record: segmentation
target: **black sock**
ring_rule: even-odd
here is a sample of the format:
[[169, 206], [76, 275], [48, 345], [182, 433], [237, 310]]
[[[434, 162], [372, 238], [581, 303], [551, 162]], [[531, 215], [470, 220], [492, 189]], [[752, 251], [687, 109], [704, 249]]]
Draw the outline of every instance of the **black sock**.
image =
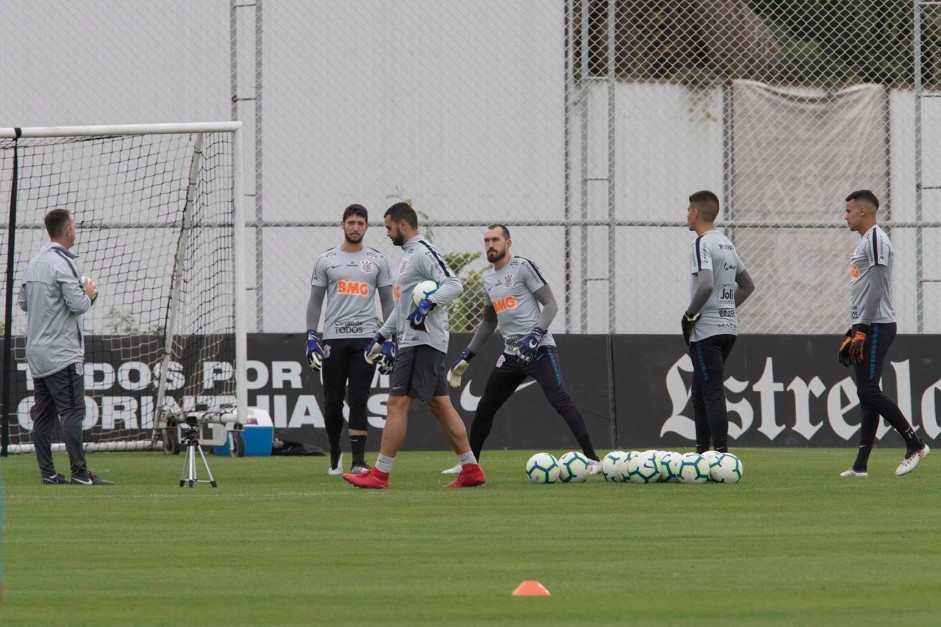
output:
[[350, 435], [349, 437], [351, 445], [352, 457], [352, 464], [357, 465], [365, 465], [364, 455], [366, 446], [367, 436], [365, 435]]
[[858, 451], [856, 460], [853, 465], [852, 469], [856, 471], [867, 471], [869, 457], [872, 449], [872, 445], [860, 445]]
[[600, 461], [592, 445], [590, 435], [586, 433], [584, 436], [577, 438], [578, 443], [582, 448], [584, 454], [590, 459], [596, 461]]
[[715, 450], [719, 453], [728, 453], [728, 448], [727, 444], [723, 446], [720, 446], [717, 445]]
[[900, 431], [906, 445], [907, 453], [911, 453], [920, 450], [924, 445], [924, 444], [917, 434], [915, 434], [913, 427], [909, 426], [906, 430]]

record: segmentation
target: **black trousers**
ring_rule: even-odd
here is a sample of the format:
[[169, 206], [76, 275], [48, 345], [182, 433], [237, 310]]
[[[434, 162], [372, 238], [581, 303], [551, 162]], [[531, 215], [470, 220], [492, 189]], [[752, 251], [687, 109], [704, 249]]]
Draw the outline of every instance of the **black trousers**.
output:
[[555, 346], [545, 346], [539, 348], [533, 361], [526, 365], [519, 364], [517, 356], [504, 353], [500, 358], [496, 367], [491, 371], [483, 394], [477, 408], [470, 432], [469, 437], [473, 453], [479, 457], [485, 440], [491, 430], [495, 414], [526, 378], [531, 377], [538, 382], [551, 405], [563, 418], [578, 441], [589, 433], [583, 417], [565, 389]]
[[51, 443], [55, 436], [57, 422], [61, 421], [61, 432], [69, 458], [72, 475], [83, 477], [87, 472], [87, 465], [83, 447], [83, 423], [86, 415], [84, 400], [84, 377], [82, 364], [71, 364], [65, 368], [46, 377], [34, 379], [34, 392], [35, 404], [32, 410], [33, 426], [32, 435], [38, 466], [43, 477], [49, 477], [56, 473], [53, 461]]
[[860, 432], [860, 445], [869, 447], [873, 445], [877, 431], [880, 415], [885, 418], [895, 429], [904, 435], [911, 425], [893, 400], [886, 396], [880, 386], [884, 359], [896, 335], [897, 327], [896, 323], [877, 323], [871, 325], [871, 332], [863, 346], [863, 362], [854, 365], [854, 375], [862, 416]]
[[689, 352], [693, 365], [693, 378], [691, 394], [691, 400], [694, 411], [696, 446], [697, 452], [708, 451], [711, 442], [715, 449], [725, 451], [728, 447], [728, 421], [724, 382], [724, 365], [736, 341], [736, 335], [723, 334], [709, 337], [700, 341], [690, 343]]
[[344, 422], [342, 412], [344, 398], [349, 406], [349, 428], [357, 430], [367, 430], [367, 402], [376, 366], [367, 362], [364, 358], [365, 347], [369, 342], [369, 338], [351, 338], [349, 339], [331, 339], [324, 341], [324, 349], [325, 357], [323, 361], [322, 376], [324, 391], [324, 409], [325, 425], [328, 435], [335, 433], [338, 438]]

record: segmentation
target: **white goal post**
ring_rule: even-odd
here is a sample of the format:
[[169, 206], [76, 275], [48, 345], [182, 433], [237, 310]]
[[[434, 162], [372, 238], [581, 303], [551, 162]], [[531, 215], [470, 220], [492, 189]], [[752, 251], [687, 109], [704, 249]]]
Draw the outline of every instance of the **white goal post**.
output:
[[4, 453], [31, 451], [33, 383], [25, 363], [26, 315], [15, 306], [25, 266], [48, 240], [42, 218], [53, 208], [67, 208], [76, 219], [78, 268], [99, 283], [99, 297], [85, 317], [85, 450], [133, 450], [151, 448], [165, 438], [162, 407], [196, 411], [233, 405], [237, 421], [244, 424], [247, 405], [246, 248], [243, 203], [242, 122], [0, 128], [0, 247], [7, 266], [0, 288], [5, 306], [0, 342], [0, 413]]

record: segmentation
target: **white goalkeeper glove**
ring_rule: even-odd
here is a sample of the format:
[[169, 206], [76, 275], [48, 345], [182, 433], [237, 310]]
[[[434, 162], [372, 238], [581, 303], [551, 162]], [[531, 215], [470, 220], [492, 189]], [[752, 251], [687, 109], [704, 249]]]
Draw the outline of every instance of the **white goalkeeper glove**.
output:
[[447, 380], [450, 386], [455, 388], [461, 385], [462, 376], [468, 367], [470, 361], [476, 354], [468, 348], [465, 348], [458, 359], [454, 362], [447, 374]]

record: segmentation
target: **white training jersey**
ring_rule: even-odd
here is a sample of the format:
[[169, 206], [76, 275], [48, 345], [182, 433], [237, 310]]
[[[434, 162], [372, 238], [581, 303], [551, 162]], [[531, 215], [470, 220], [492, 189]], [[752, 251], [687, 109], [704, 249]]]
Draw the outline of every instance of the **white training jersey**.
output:
[[735, 304], [736, 276], [745, 270], [744, 265], [731, 241], [717, 230], [709, 230], [692, 243], [690, 260], [691, 268], [691, 296], [695, 293], [697, 285], [697, 274], [702, 269], [711, 269], [714, 277], [714, 285], [712, 293], [700, 312], [700, 317], [693, 327], [691, 341], [699, 341], [712, 336], [725, 334], [737, 335], [737, 317]]
[[[890, 288], [893, 253], [893, 248], [888, 236], [878, 225], [874, 225], [861, 238], [852, 252], [850, 272], [851, 277], [850, 288], [850, 314], [851, 324], [891, 323], [897, 321], [890, 299]], [[872, 311], [866, 310], [866, 302], [874, 289], [879, 295], [878, 300]], [[876, 274], [871, 271], [874, 266], [884, 266], [887, 272]]]
[[[482, 279], [485, 305], [493, 307], [497, 315], [499, 327], [505, 343], [505, 352], [514, 354], [518, 352], [517, 342], [529, 333], [539, 323], [541, 315], [541, 306], [533, 294], [547, 284], [536, 265], [530, 260], [516, 256], [512, 256], [506, 266], [498, 270], [493, 268], [487, 271]], [[540, 341], [540, 346], [556, 346], [555, 341], [547, 331]]]
[[[398, 348], [421, 345], [428, 345], [442, 352], [448, 352], [449, 332], [447, 304], [462, 294], [463, 287], [460, 281], [437, 249], [419, 234], [402, 244], [403, 254], [394, 277], [393, 293], [396, 302], [392, 312], [379, 331], [387, 338], [395, 337]], [[426, 330], [422, 331], [411, 328], [408, 317], [415, 308], [411, 296], [416, 285], [425, 280], [435, 280], [439, 285], [439, 289], [429, 297], [436, 305], [425, 320]]]
[[355, 252], [344, 252], [338, 245], [321, 254], [314, 266], [311, 285], [326, 287], [326, 303], [323, 330], [323, 339], [372, 337], [378, 328], [379, 317], [376, 306], [378, 288], [392, 285], [390, 267], [382, 253], [367, 247]]

